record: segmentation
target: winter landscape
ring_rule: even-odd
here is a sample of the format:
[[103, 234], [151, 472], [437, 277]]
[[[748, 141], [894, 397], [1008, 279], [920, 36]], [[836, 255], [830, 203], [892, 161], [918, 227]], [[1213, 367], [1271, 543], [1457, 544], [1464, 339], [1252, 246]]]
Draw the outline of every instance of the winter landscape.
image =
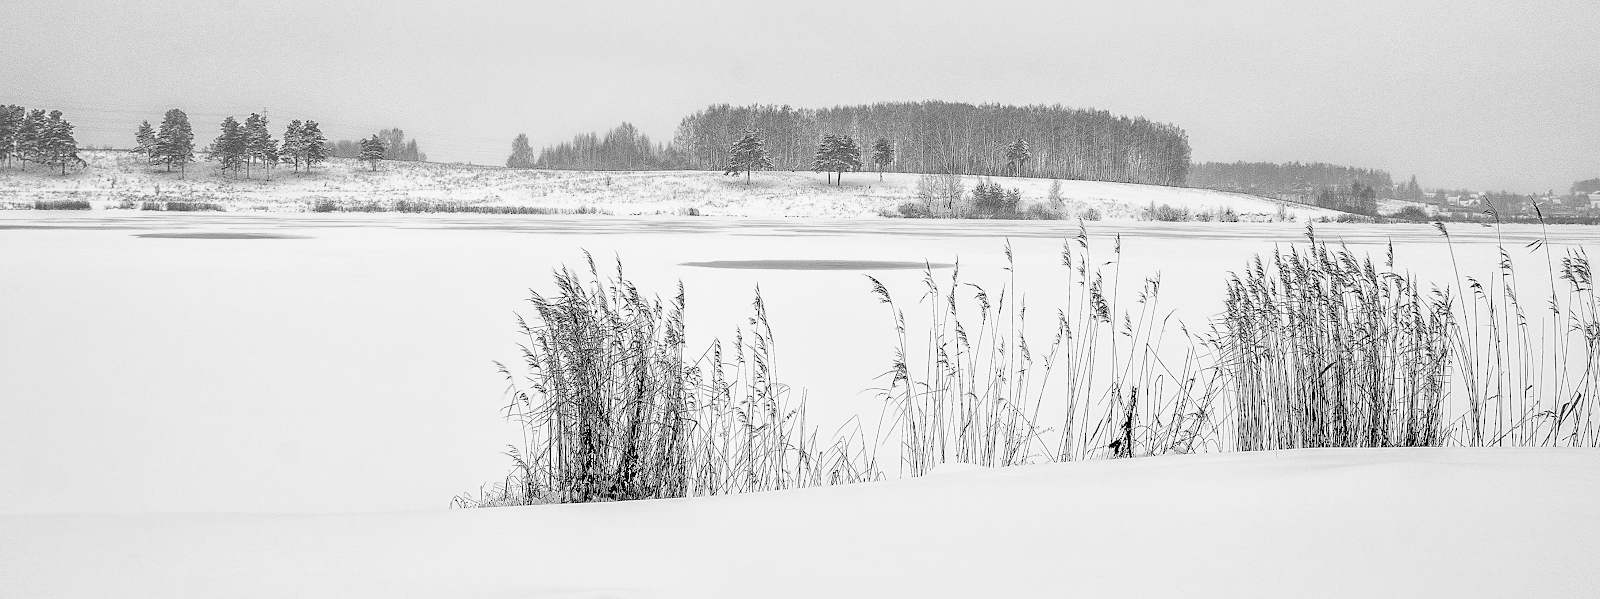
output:
[[726, 4], [308, 3], [190, 2], [13, 6], [0, 87], [0, 597], [274, 598], [1065, 597], [1600, 597], [1600, 319], [1589, 250], [1600, 246], [1600, 126], [1588, 100], [1600, 53], [1580, 24], [1600, 21], [1600, 8], [1559, 3], [1446, 7], [1256, 2], [1230, 5], [818, 3], [804, 11]]

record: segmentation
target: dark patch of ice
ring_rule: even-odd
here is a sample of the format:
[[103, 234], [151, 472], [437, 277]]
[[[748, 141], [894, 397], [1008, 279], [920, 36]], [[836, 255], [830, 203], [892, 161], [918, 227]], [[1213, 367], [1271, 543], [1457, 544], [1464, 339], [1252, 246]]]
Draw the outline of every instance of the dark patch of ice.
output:
[[892, 270], [921, 269], [928, 267], [939, 269], [952, 267], [952, 264], [903, 261], [841, 260], [780, 259], [778, 260], [743, 260], [692, 262], [681, 263], [682, 266], [709, 268], [782, 270]]
[[137, 237], [146, 238], [181, 239], [303, 239], [309, 236], [276, 233], [216, 231], [210, 232], [202, 232], [175, 232], [138, 234]]

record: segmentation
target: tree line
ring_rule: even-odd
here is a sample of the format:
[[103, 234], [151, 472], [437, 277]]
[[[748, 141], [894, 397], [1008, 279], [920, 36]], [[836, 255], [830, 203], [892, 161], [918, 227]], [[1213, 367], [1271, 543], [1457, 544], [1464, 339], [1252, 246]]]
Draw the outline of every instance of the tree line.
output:
[[525, 135], [518, 136], [506, 165], [516, 168], [563, 168], [593, 170], [693, 169], [698, 170], [728, 170], [730, 149], [751, 131], [760, 136], [773, 168], [787, 170], [822, 170], [838, 174], [831, 166], [817, 169], [819, 147], [828, 139], [875, 140], [896, 149], [893, 162], [872, 163], [879, 171], [1045, 177], [1181, 185], [1186, 181], [1190, 152], [1186, 132], [1173, 125], [1114, 115], [1109, 112], [1040, 105], [1027, 106], [979, 105], [943, 102], [897, 102], [821, 109], [795, 109], [788, 106], [749, 106], [715, 105], [683, 119], [671, 144], [654, 144], [627, 123], [603, 136], [581, 135], [570, 142], [547, 147], [534, 159]]
[[[422, 152], [416, 138], [408, 139], [402, 129], [396, 128], [381, 129], [374, 137], [383, 144], [383, 153], [382, 160], [413, 161], [427, 161], [427, 155]], [[371, 145], [371, 138], [359, 140], [340, 140], [333, 142], [330, 154], [335, 157], [363, 160], [363, 144]]]
[[[1173, 125], [1114, 115], [1109, 112], [1051, 106], [976, 105], [944, 102], [890, 102], [823, 109], [795, 109], [788, 107], [715, 105], [682, 120], [672, 146], [684, 155], [687, 169], [719, 168], [731, 143], [749, 129], [762, 133], [777, 169], [800, 170], [812, 165], [816, 141], [830, 134], [862, 139], [886, 139], [895, 145], [897, 157], [885, 170], [892, 172], [948, 173], [1002, 176], [1023, 176], [1180, 185], [1186, 180], [1190, 153], [1186, 132]], [[1027, 148], [1026, 158], [1016, 150]]]
[[513, 152], [506, 162], [509, 168], [532, 168], [570, 170], [668, 170], [684, 168], [684, 162], [673, 149], [654, 142], [631, 124], [625, 122], [615, 128], [600, 135], [590, 133], [577, 135], [572, 140], [545, 147], [535, 156], [525, 134], [517, 137], [513, 143]]
[[16, 105], [0, 105], [0, 158], [9, 168], [15, 161], [23, 171], [28, 163], [59, 169], [64, 176], [67, 166], [81, 166], [85, 163], [78, 155], [78, 145], [73, 134], [73, 127], [60, 110], [27, 109]]
[[[330, 157], [329, 146], [316, 121], [292, 120], [286, 128], [281, 141], [272, 137], [267, 117], [253, 113], [242, 123], [232, 116], [225, 117], [220, 126], [220, 133], [204, 150], [208, 161], [216, 162], [222, 171], [238, 174], [242, 168], [247, 178], [256, 165], [266, 169], [282, 164], [289, 164], [297, 171], [303, 167], [308, 171]], [[136, 152], [145, 156], [148, 164], [164, 165], [170, 173], [175, 167], [183, 174], [196, 157], [193, 129], [185, 112], [176, 108], [166, 111], [158, 130], [143, 120], [135, 132]]]
[[[1268, 196], [1298, 196], [1300, 201], [1309, 201], [1322, 195], [1324, 191], [1337, 195], [1349, 189], [1352, 183], [1357, 183], [1383, 197], [1392, 197], [1396, 189], [1390, 174], [1386, 171], [1320, 163], [1298, 163], [1235, 162], [1231, 163], [1208, 162], [1193, 165], [1189, 171], [1188, 186]], [[1407, 187], [1415, 184], [1414, 177]], [[1420, 197], [1421, 191], [1417, 187], [1416, 194]]]

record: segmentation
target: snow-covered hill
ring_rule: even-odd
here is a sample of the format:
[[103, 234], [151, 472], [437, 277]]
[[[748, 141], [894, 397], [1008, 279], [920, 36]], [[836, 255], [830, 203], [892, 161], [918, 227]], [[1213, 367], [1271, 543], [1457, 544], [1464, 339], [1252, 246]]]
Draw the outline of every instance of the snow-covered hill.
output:
[[[88, 167], [62, 176], [37, 169], [0, 168], [0, 206], [44, 200], [84, 199], [103, 209], [150, 199], [213, 202], [234, 210], [301, 211], [318, 201], [358, 204], [402, 200], [472, 204], [535, 206], [562, 208], [597, 207], [614, 214], [679, 214], [693, 210], [706, 215], [844, 217], [870, 216], [915, 198], [918, 174], [847, 174], [842, 186], [829, 185], [820, 173], [779, 171], [756, 173], [748, 185], [743, 178], [702, 171], [609, 172], [528, 170], [440, 163], [384, 162], [376, 173], [354, 160], [335, 159], [310, 174], [279, 168], [245, 178], [217, 174], [214, 163], [191, 164], [186, 175], [145, 164], [139, 156], [125, 151], [83, 151]], [[1264, 219], [1301, 219], [1336, 215], [1330, 211], [1247, 195], [1209, 190], [1089, 181], [1061, 181], [1060, 193], [1071, 210], [1095, 209], [1106, 218], [1134, 218], [1153, 203], [1202, 213], [1228, 208], [1239, 214]], [[1024, 203], [1045, 202], [1052, 180], [997, 177], [995, 183], [1022, 191]], [[967, 188], [977, 184], [978, 177], [966, 177]]]
[[1225, 597], [1229, 599], [1388, 597], [1594, 597], [1600, 533], [1600, 451], [1571, 449], [1471, 449], [1303, 450], [1115, 460], [997, 469], [953, 469], [920, 479], [695, 499], [361, 515], [175, 514], [3, 516], [0, 520], [0, 594], [13, 599], [103, 597], [133, 599], [268, 598], [718, 598]]

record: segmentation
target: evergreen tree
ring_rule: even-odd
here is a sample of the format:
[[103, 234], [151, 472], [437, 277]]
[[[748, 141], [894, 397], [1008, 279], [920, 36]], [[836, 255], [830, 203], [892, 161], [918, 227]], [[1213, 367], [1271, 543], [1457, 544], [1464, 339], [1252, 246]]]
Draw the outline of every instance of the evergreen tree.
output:
[[371, 136], [373, 137], [360, 141], [361, 145], [360, 160], [369, 163], [373, 171], [377, 170], [379, 161], [385, 158], [385, 142], [376, 135]]
[[153, 128], [147, 120], [141, 123], [135, 134], [136, 142], [136, 151], [146, 157], [148, 165], [153, 161], [156, 142], [156, 135]]
[[754, 130], [747, 130], [743, 136], [731, 146], [728, 163], [724, 170], [724, 174], [733, 175], [741, 171], [746, 174], [747, 186], [750, 182], [750, 173], [754, 170], [764, 170], [769, 169], [773, 166], [763, 140]]
[[832, 174], [837, 171], [841, 141], [838, 136], [828, 133], [821, 138], [813, 159], [813, 171], [818, 172], [826, 172], [828, 177], [828, 183], [832, 184]]
[[26, 114], [25, 109], [19, 106], [11, 105], [0, 106], [0, 158], [9, 166], [13, 155], [16, 151], [16, 145], [18, 133]]
[[248, 177], [250, 163], [260, 160], [264, 168], [276, 163], [279, 158], [279, 151], [278, 142], [272, 138], [268, 129], [268, 119], [258, 114], [253, 113], [247, 119], [243, 127], [245, 158], [246, 172]]
[[1031, 158], [1031, 151], [1028, 142], [1024, 139], [1018, 138], [1009, 145], [1006, 152], [1007, 164], [1008, 173], [1017, 174], [1022, 173], [1027, 161]]
[[156, 135], [155, 160], [166, 165], [169, 173], [176, 164], [180, 169], [180, 173], [186, 174], [186, 165], [194, 161], [194, 146], [192, 129], [186, 114], [182, 110], [174, 108], [166, 112]]
[[842, 172], [857, 172], [862, 168], [861, 151], [856, 141], [850, 135], [840, 136], [835, 162], [836, 170], [836, 184], [842, 185]]
[[294, 120], [289, 123], [285, 131], [280, 153], [281, 159], [289, 161], [292, 165], [293, 169], [297, 172], [304, 156], [303, 125], [300, 120]]
[[21, 162], [23, 170], [26, 170], [26, 162], [38, 162], [43, 131], [46, 118], [43, 110], [28, 110], [20, 123], [16, 137], [16, 155]]
[[46, 165], [60, 167], [62, 176], [66, 174], [66, 167], [70, 164], [84, 164], [77, 154], [78, 146], [72, 133], [73, 125], [64, 119], [61, 111], [57, 110], [49, 113], [40, 130], [38, 149], [38, 161]]
[[507, 158], [506, 167], [511, 168], [526, 169], [535, 167], [535, 158], [528, 139], [525, 134], [519, 134], [514, 140], [512, 145], [513, 147], [511, 155]]
[[875, 142], [873, 146], [873, 155], [872, 160], [880, 175], [880, 183], [882, 180], [883, 169], [894, 161], [895, 151], [891, 142], [886, 138], [879, 137]]
[[247, 161], [247, 140], [243, 128], [234, 117], [228, 116], [221, 124], [221, 131], [219, 135], [207, 149], [208, 155], [208, 160], [217, 162], [224, 172], [231, 170], [237, 174], [238, 170]]
[[301, 159], [305, 164], [308, 171], [317, 164], [326, 161], [329, 156], [330, 151], [327, 145], [327, 140], [320, 131], [318, 122], [308, 120], [303, 123], [301, 135], [299, 140], [301, 144]]

